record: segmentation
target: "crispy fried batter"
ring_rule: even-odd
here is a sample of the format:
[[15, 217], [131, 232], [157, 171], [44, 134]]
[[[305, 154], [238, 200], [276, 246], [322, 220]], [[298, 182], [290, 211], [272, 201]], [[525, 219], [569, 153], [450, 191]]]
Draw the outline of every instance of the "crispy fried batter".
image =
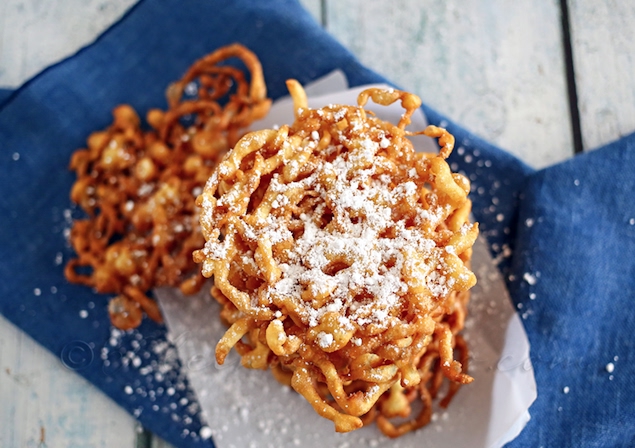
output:
[[[460, 385], [473, 381], [465, 372], [468, 349], [457, 334], [462, 329], [470, 289], [476, 281], [468, 266], [478, 227], [470, 222], [469, 180], [451, 172], [446, 160], [453, 148], [454, 138], [442, 128], [430, 126], [419, 133], [440, 139], [440, 154], [415, 153], [405, 129], [421, 100], [414, 95], [397, 90], [368, 89], [360, 94], [358, 107], [336, 105], [309, 110], [303, 88], [295, 81], [288, 81], [297, 119], [291, 126], [251, 133], [243, 137], [218, 165], [197, 202], [202, 209], [201, 225], [207, 244], [193, 254], [205, 277], [214, 277], [213, 294], [223, 307], [222, 315], [231, 326], [216, 348], [217, 361], [221, 363], [234, 345], [243, 358], [244, 366], [259, 368], [271, 366], [276, 377], [301, 393], [320, 415], [333, 421], [337, 432], [348, 432], [376, 420], [381, 431], [393, 438], [429, 423], [432, 402], [444, 377], [453, 382], [444, 406]], [[362, 108], [369, 99], [384, 106], [399, 101], [406, 110], [397, 126], [377, 119]], [[415, 399], [423, 402], [422, 411], [414, 416], [411, 404]], [[461, 362], [454, 360], [454, 347], [459, 347]], [[394, 417], [408, 418], [405, 423], [394, 423]]]
[[[235, 44], [220, 49], [195, 62], [182, 79], [170, 86], [167, 93], [169, 107], [167, 111], [151, 110], [146, 117], [153, 130], [142, 131], [140, 120], [131, 106], [123, 105], [113, 109], [114, 122], [106, 130], [91, 134], [87, 142], [88, 148], [75, 151], [69, 167], [78, 175], [71, 191], [71, 199], [86, 212], [88, 218], [75, 221], [71, 230], [70, 241], [78, 257], [66, 264], [65, 275], [69, 281], [93, 287], [98, 293], [117, 294], [108, 307], [113, 326], [123, 329], [137, 328], [142, 319], [142, 310], [155, 321], [162, 321], [157, 303], [146, 295], [152, 288], [165, 285], [179, 287], [186, 295], [200, 290], [204, 280], [197, 265], [192, 260], [192, 252], [204, 246], [195, 199], [223, 154], [234, 145], [252, 122], [263, 117], [270, 107], [261, 67], [257, 57], [243, 46]], [[249, 83], [243, 70], [222, 63], [231, 58], [239, 58], [250, 72]]]

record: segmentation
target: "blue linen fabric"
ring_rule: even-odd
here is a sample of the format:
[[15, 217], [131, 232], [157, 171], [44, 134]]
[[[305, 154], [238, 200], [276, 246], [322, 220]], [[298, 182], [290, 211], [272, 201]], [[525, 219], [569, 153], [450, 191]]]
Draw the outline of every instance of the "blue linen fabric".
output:
[[[337, 68], [343, 70], [352, 86], [387, 80], [367, 69], [322, 29], [296, 1], [216, 0], [143, 0], [95, 42], [68, 59], [45, 70], [0, 103], [0, 213], [2, 217], [0, 273], [0, 312], [136, 417], [146, 427], [178, 447], [213, 446], [213, 441], [201, 439], [196, 399], [187, 382], [186, 368], [173, 358], [174, 340], [168, 340], [166, 328], [146, 319], [138, 330], [122, 333], [111, 330], [106, 311], [108, 298], [63, 280], [63, 263], [73, 255], [65, 238], [71, 219], [80, 214], [69, 201], [69, 191], [75, 177], [66, 169], [72, 151], [83, 146], [89, 133], [109, 125], [112, 108], [121, 103], [129, 103], [142, 115], [151, 107], [167, 107], [163, 92], [170, 82], [179, 78], [193, 61], [220, 46], [239, 41], [253, 50], [261, 59], [270, 96], [274, 99], [286, 94], [285, 79], [294, 77], [304, 84]], [[567, 446], [634, 446], [635, 440], [635, 371], [633, 355], [635, 280], [635, 219], [635, 135], [537, 173], [516, 158], [473, 135], [426, 105], [422, 107], [430, 123], [444, 126], [457, 138], [457, 148], [450, 159], [452, 166], [472, 179], [474, 214], [505, 277], [528, 334], [539, 394], [530, 411], [533, 418], [510, 447]]]
[[14, 89], [0, 88], [0, 106], [9, 98], [14, 91], [12, 90]]

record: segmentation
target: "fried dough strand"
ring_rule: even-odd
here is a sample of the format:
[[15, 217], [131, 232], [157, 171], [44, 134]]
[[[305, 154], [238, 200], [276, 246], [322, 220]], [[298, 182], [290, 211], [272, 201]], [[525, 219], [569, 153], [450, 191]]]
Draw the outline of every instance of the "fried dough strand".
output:
[[[195, 261], [201, 263], [204, 277], [214, 277], [213, 295], [222, 306], [221, 316], [231, 327], [216, 347], [217, 361], [221, 363], [234, 346], [248, 368], [272, 368], [276, 378], [302, 394], [319, 415], [333, 421], [337, 432], [349, 432], [375, 420], [382, 433], [395, 438], [429, 423], [433, 402], [445, 377], [452, 385], [442, 404], [446, 406], [460, 385], [473, 381], [467, 373], [468, 348], [458, 333], [463, 329], [470, 289], [477, 280], [468, 267], [479, 226], [470, 222], [469, 180], [451, 171], [446, 160], [454, 147], [454, 138], [444, 129], [431, 126], [420, 132], [406, 132], [411, 116], [421, 103], [416, 95], [397, 90], [367, 89], [359, 95], [357, 107], [332, 105], [319, 109], [308, 109], [305, 92], [297, 81], [288, 81], [296, 119], [292, 125], [244, 135], [218, 165], [196, 202], [201, 208], [201, 224], [206, 247], [193, 253]], [[369, 99], [384, 106], [399, 101], [406, 110], [397, 126], [380, 120], [363, 109]], [[419, 133], [438, 139], [441, 148], [438, 154], [416, 153], [408, 137]], [[421, 401], [421, 411], [414, 415], [414, 400]], [[454, 360], [454, 347], [460, 352], [460, 360]], [[398, 424], [396, 418], [408, 420]]]
[[[166, 111], [156, 109], [148, 111], [147, 120], [152, 129], [144, 132], [137, 114], [130, 105], [117, 106], [113, 112], [114, 122], [105, 130], [89, 135], [86, 149], [78, 149], [71, 158], [70, 169], [76, 173], [77, 179], [71, 190], [71, 198], [88, 216], [74, 222], [70, 234], [70, 241], [78, 257], [69, 261], [65, 268], [65, 277], [71, 282], [93, 287], [96, 292], [117, 295], [109, 304], [109, 313], [114, 326], [121, 329], [135, 328], [141, 323], [143, 312], [156, 321], [163, 320], [157, 303], [147, 295], [152, 288], [162, 286], [179, 287], [184, 294], [192, 294], [200, 290], [204, 281], [199, 268], [192, 260], [192, 252], [204, 246], [195, 201], [219, 160], [238, 140], [252, 122], [265, 116], [270, 107], [261, 66], [256, 56], [242, 45], [234, 44], [220, 49], [195, 62], [181, 79], [166, 90], [169, 107]], [[249, 82], [243, 70], [224, 64], [229, 59], [240, 59], [250, 74]]]

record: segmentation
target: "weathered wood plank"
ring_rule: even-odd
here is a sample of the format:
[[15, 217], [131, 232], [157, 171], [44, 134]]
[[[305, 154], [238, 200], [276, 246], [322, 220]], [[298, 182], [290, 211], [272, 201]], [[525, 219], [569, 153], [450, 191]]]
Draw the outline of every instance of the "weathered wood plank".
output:
[[584, 150], [593, 149], [635, 131], [635, 1], [614, 1], [600, 2], [593, 0], [570, 0], [569, 4], [572, 44]]
[[77, 374], [64, 367], [61, 361], [43, 348], [21, 331], [0, 316], [0, 404], [0, 446], [5, 447], [60, 447], [64, 446], [99, 447], [132, 447], [135, 439], [134, 421], [127, 413]]
[[[5, 0], [0, 3], [0, 87], [14, 88], [46, 67], [72, 54], [89, 43], [104, 30], [118, 19], [137, 0], [72, 0], [48, 2], [33, 0]], [[301, 0], [301, 4], [313, 15], [318, 23], [322, 23], [322, 0]]]
[[461, 3], [460, 7], [454, 2], [437, 2], [430, 0], [402, 0], [387, 2], [380, 0], [351, 0], [344, 2], [329, 0], [327, 4], [327, 29], [360, 58], [362, 62], [402, 86], [420, 95], [425, 102], [490, 141], [495, 142], [534, 166], [542, 167], [573, 155], [562, 48], [559, 6], [556, 0], [526, 0], [511, 2], [504, 0], [473, 0]]
[[54, 1], [24, 0], [1, 0], [0, 5], [0, 87], [16, 87], [49, 65], [69, 56], [90, 42], [125, 12], [137, 0], [76, 0]]
[[313, 17], [315, 18], [318, 23], [323, 24], [322, 9], [322, 4], [324, 0], [300, 0], [300, 2], [305, 9], [310, 12]]
[[173, 445], [172, 445], [160, 438], [156, 436], [153, 436], [150, 448], [173, 448]]

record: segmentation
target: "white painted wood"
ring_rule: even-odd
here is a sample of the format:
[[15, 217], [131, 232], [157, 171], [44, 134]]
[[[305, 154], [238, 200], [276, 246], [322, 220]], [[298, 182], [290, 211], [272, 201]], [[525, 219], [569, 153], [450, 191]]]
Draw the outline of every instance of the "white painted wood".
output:
[[569, 4], [573, 53], [584, 150], [595, 148], [635, 131], [635, 1], [624, 1], [570, 0]]
[[[72, 54], [89, 43], [134, 4], [137, 0], [53, 0], [45, 2], [37, 0], [1, 0], [0, 5], [0, 88], [15, 88], [44, 68]], [[322, 23], [321, 0], [301, 0], [301, 4], [311, 13], [318, 23]]]
[[150, 448], [173, 448], [173, 445], [172, 445], [156, 436], [153, 436]]
[[50, 1], [32, 0], [1, 0], [0, 5], [0, 87], [16, 87], [49, 65], [75, 53], [78, 49], [88, 44], [136, 2], [135, 0], [54, 0]]
[[543, 167], [573, 155], [562, 48], [559, 7], [557, 0], [471, 0], [462, 2], [425, 0], [349, 0], [345, 1], [329, 1], [327, 5], [327, 29], [367, 65], [405, 88], [419, 94], [425, 102], [489, 141], [495, 142], [535, 167]]
[[67, 369], [62, 362], [6, 320], [0, 315], [0, 447], [62, 447], [73, 446], [91, 448], [132, 447], [135, 439], [135, 422], [127, 413], [77, 374]]
[[305, 9], [310, 12], [315, 19], [318, 23], [323, 24], [322, 17], [322, 0], [300, 0], [300, 2]]

